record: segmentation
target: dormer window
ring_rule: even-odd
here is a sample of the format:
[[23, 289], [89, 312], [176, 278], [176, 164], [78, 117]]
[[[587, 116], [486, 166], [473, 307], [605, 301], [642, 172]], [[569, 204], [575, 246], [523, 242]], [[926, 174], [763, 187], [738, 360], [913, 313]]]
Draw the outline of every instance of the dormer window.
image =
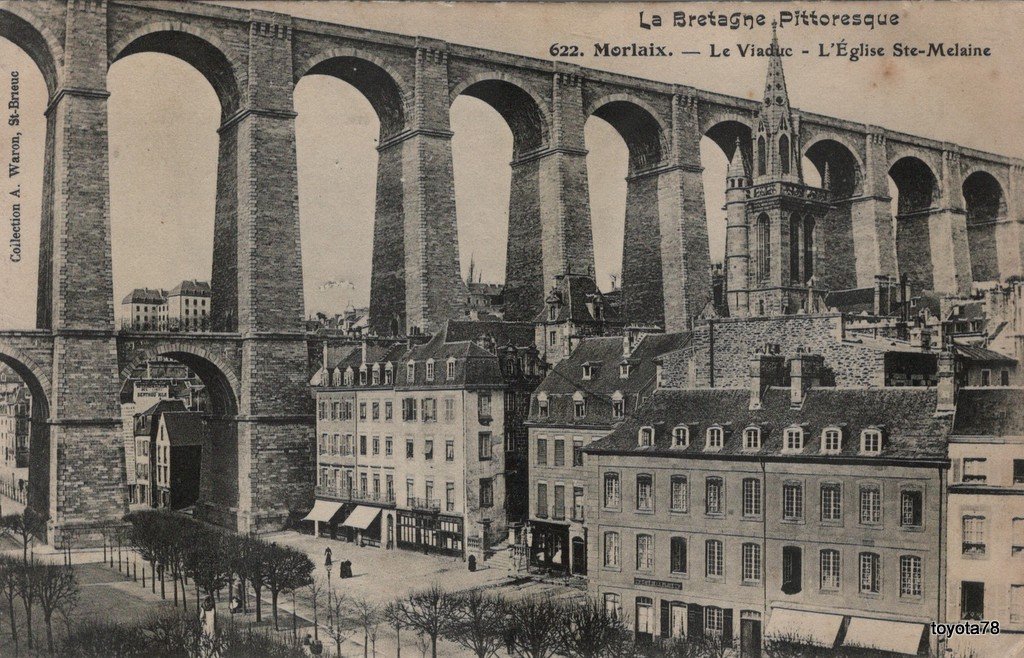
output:
[[392, 385], [394, 380], [394, 373], [393, 366], [390, 362], [385, 366], [384, 377], [384, 385]]
[[878, 429], [867, 429], [862, 431], [861, 436], [861, 446], [860, 453], [866, 455], [879, 455], [882, 450], [882, 432]]
[[748, 451], [761, 450], [761, 429], [758, 427], [749, 427], [744, 430], [743, 437], [743, 449]]
[[551, 303], [548, 310], [548, 317], [549, 321], [557, 321], [558, 310], [557, 306]]
[[583, 419], [586, 415], [586, 402], [582, 393], [578, 391], [573, 396], [574, 419]]
[[842, 447], [842, 430], [838, 427], [826, 427], [822, 433], [822, 437], [821, 454], [840, 454]]
[[718, 426], [712, 426], [707, 429], [706, 434], [706, 441], [705, 450], [719, 450], [723, 447], [724, 439], [724, 432], [722, 427]]
[[433, 359], [428, 359], [426, 362], [426, 381], [430, 382], [434, 381], [435, 370], [434, 366], [435, 364]]
[[630, 363], [621, 363], [620, 366], [620, 379], [628, 379], [630, 372]]
[[654, 427], [646, 426], [640, 428], [638, 435], [638, 445], [641, 447], [650, 447], [654, 445]]
[[410, 383], [415, 380], [416, 364], [414, 360], [410, 360], [407, 364], [407, 379]]
[[537, 396], [538, 414], [539, 418], [548, 418], [549, 414], [549, 406], [548, 399], [545, 393], [542, 393]]
[[372, 371], [372, 384], [375, 386], [380, 385], [380, 369], [379, 364], [374, 364]]
[[783, 453], [789, 453], [802, 452], [804, 445], [804, 431], [802, 427], [788, 427], [784, 432]]
[[592, 364], [586, 363], [583, 366], [583, 372], [582, 379], [585, 381], [591, 380], [593, 375], [593, 368]]
[[688, 447], [689, 443], [689, 428], [684, 425], [680, 425], [673, 428], [672, 433], [672, 448], [679, 448], [683, 449]]
[[364, 364], [360, 369], [360, 374], [359, 379], [360, 385], [366, 386], [367, 382], [367, 368]]
[[612, 397], [612, 418], [618, 420], [624, 418], [624, 397], [620, 391], [616, 391]]
[[347, 386], [353, 386], [354, 374], [353, 369], [349, 368], [345, 370], [344, 379], [344, 384]]
[[456, 362], [454, 358], [449, 358], [446, 364], [446, 380], [455, 380], [455, 372]]

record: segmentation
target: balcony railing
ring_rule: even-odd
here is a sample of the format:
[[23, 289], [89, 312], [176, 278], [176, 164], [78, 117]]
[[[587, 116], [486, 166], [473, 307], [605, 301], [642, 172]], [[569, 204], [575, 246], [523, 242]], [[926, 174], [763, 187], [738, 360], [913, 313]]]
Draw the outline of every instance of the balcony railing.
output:
[[439, 512], [441, 508], [440, 500], [427, 498], [412, 497], [407, 500], [409, 508], [415, 509]]
[[340, 487], [334, 487], [329, 486], [318, 486], [316, 489], [316, 495], [341, 500], [382, 504], [387, 505], [395, 505], [395, 498], [393, 493], [385, 492], [378, 493], [369, 491], [365, 492], [355, 489]]

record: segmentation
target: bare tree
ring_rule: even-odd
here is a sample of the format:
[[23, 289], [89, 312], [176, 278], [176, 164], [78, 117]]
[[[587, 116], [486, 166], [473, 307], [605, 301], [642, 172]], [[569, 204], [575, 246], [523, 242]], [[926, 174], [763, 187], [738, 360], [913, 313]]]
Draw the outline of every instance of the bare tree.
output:
[[558, 629], [558, 652], [569, 658], [599, 658], [622, 655], [621, 646], [629, 640], [625, 624], [621, 617], [609, 611], [597, 601], [587, 599], [574, 602], [568, 605]]
[[432, 658], [437, 658], [437, 639], [443, 633], [447, 626], [455, 620], [459, 613], [457, 600], [452, 595], [436, 584], [423, 591], [411, 594], [405, 602], [406, 620], [408, 626], [429, 638]]
[[406, 624], [406, 613], [404, 603], [401, 601], [387, 603], [382, 612], [383, 619], [389, 623], [396, 630], [396, 658], [401, 658], [401, 630]]
[[43, 564], [37, 564], [29, 567], [36, 572], [35, 579], [39, 604], [43, 612], [46, 625], [48, 651], [52, 654], [54, 650], [52, 624], [53, 614], [58, 611], [66, 618], [77, 603], [79, 591], [78, 585], [72, 567]]
[[319, 609], [324, 603], [324, 599], [326, 594], [326, 590], [322, 580], [311, 578], [305, 587], [305, 591], [311, 603], [313, 612], [313, 620], [314, 640], [319, 640]]
[[13, 643], [17, 653], [19, 641], [15, 610], [15, 600], [18, 596], [22, 565], [14, 558], [6, 556], [0, 556], [0, 590], [8, 603], [9, 618]]
[[502, 625], [504, 638], [510, 654], [524, 658], [549, 658], [554, 655], [558, 645], [558, 630], [562, 622], [563, 609], [549, 597], [531, 597], [507, 603]]
[[337, 655], [341, 657], [341, 646], [349, 637], [355, 631], [352, 627], [344, 623], [345, 618], [348, 611], [348, 607], [345, 596], [341, 595], [331, 589], [327, 595], [327, 605], [330, 621], [327, 628], [327, 632], [330, 638], [335, 642]]
[[372, 642], [374, 655], [376, 655], [375, 645], [381, 618], [380, 608], [363, 597], [352, 601], [350, 607], [354, 618], [359, 627], [361, 627], [364, 633], [364, 658], [368, 656], [371, 643]]
[[23, 542], [23, 561], [26, 565], [29, 561], [28, 554], [31, 544], [36, 538], [45, 534], [47, 527], [47, 517], [40, 514], [29, 507], [25, 507], [22, 513], [10, 514], [0, 518], [0, 524], [7, 531], [16, 536]]
[[18, 582], [17, 587], [18, 595], [22, 601], [26, 616], [26, 628], [27, 644], [29, 649], [34, 648], [34, 640], [32, 628], [32, 616], [33, 606], [36, 600], [38, 592], [36, 578], [36, 572], [32, 564], [23, 562], [18, 569]]
[[475, 654], [479, 658], [486, 658], [497, 654], [498, 650], [504, 643], [503, 629], [504, 605], [500, 599], [484, 593], [480, 590], [474, 589], [455, 596], [457, 614], [446, 626], [443, 632], [444, 636]]

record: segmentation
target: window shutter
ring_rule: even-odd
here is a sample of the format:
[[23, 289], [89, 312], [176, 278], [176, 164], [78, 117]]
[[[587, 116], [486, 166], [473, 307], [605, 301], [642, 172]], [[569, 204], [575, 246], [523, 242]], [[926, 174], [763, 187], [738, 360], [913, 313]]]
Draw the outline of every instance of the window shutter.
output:
[[703, 606], [695, 604], [688, 604], [687, 609], [687, 626], [689, 633], [689, 639], [692, 641], [698, 641], [703, 638], [704, 625], [703, 612]]
[[728, 608], [725, 609], [723, 609], [723, 619], [722, 642], [725, 647], [733, 647], [733, 610]]
[[670, 603], [663, 599], [660, 603], [660, 633], [661, 637], [666, 638], [670, 637], [671, 633], [671, 624]]

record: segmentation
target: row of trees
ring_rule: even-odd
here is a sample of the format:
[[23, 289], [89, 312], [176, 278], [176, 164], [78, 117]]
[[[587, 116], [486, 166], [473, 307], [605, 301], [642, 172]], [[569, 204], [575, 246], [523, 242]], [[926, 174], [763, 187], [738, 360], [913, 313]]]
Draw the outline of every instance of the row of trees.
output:
[[[246, 588], [251, 588], [255, 597], [257, 622], [262, 621], [262, 595], [269, 591], [275, 628], [279, 627], [278, 604], [281, 595], [294, 592], [312, 583], [313, 563], [305, 553], [252, 537], [224, 532], [211, 528], [179, 514], [163, 510], [146, 510], [131, 513], [125, 518], [129, 522], [128, 541], [150, 565], [151, 571], [160, 580], [161, 596], [166, 598], [166, 578], [171, 577], [175, 606], [178, 602], [178, 588], [180, 583], [183, 605], [187, 610], [186, 585], [191, 577], [195, 588], [197, 606], [201, 592], [218, 598], [224, 588], [231, 594], [237, 582], [243, 595], [239, 598], [244, 610], [247, 606]], [[152, 585], [155, 591], [155, 578]]]

